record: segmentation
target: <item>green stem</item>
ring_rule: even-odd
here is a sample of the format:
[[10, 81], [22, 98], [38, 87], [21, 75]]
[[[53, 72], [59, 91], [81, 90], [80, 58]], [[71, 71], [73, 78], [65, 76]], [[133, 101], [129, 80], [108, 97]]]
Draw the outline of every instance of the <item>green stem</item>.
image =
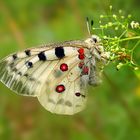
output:
[[140, 36], [134, 36], [136, 37], [126, 38], [115, 41], [113, 42], [121, 42], [129, 40], [140, 39]]
[[131, 62], [133, 60], [133, 56], [135, 48], [140, 44], [140, 40], [139, 40], [134, 47], [130, 50], [131, 54]]
[[124, 34], [128, 31], [126, 30], [118, 37], [120, 38], [124, 35], [126, 35]]
[[132, 49], [131, 51], [134, 51], [136, 47], [140, 44], [140, 39]]

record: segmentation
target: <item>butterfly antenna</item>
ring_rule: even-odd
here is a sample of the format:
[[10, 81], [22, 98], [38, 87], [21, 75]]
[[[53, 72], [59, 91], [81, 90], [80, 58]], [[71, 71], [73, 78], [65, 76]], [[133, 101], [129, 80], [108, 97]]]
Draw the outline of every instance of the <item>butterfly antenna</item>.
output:
[[91, 20], [91, 29], [93, 26], [94, 22], [95, 21]]
[[89, 22], [89, 18], [87, 16], [86, 20], [87, 28], [89, 35], [91, 35]]
[[89, 35], [91, 35], [91, 32], [94, 22], [92, 19], [90, 24], [89, 22], [89, 18], [88, 17], [86, 18], [87, 28]]

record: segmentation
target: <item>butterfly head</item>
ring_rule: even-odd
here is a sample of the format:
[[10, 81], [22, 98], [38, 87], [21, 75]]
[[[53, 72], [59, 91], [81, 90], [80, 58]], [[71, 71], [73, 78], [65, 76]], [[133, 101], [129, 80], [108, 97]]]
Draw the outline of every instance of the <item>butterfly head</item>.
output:
[[90, 51], [90, 52], [92, 55], [93, 56], [97, 57], [95, 58], [105, 61], [103, 60], [108, 60], [110, 56], [110, 53], [105, 51], [104, 47], [102, 46], [101, 39], [96, 35], [91, 35], [91, 37], [87, 38], [85, 41], [86, 44], [87, 42], [87, 46]]
[[88, 38], [84, 41], [87, 43], [88, 48], [92, 48], [96, 46], [100, 43], [101, 39], [96, 35], [90, 35], [92, 36]]

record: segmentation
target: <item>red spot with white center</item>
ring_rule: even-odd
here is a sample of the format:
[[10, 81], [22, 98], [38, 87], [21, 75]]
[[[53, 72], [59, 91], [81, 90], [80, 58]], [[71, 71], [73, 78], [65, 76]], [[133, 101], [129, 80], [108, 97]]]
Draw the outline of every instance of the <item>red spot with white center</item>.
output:
[[81, 54], [79, 55], [84, 54], [84, 49], [82, 48], [81, 47], [78, 51], [78, 53]]
[[61, 93], [65, 91], [65, 86], [63, 85], [58, 85], [56, 88], [56, 92]]
[[78, 66], [79, 66], [80, 69], [82, 69], [84, 65], [84, 63], [85, 62], [81, 61]]
[[68, 69], [68, 65], [64, 63], [60, 65], [61, 72], [62, 71], [67, 71]]
[[83, 71], [82, 71], [84, 75], [87, 75], [89, 73], [89, 69], [86, 65], [83, 69]]

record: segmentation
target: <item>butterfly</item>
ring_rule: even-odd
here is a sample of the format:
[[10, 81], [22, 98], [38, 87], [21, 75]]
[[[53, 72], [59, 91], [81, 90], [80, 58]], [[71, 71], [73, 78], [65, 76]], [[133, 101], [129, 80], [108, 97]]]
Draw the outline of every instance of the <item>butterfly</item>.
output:
[[53, 113], [60, 114], [71, 115], [79, 112], [84, 109], [86, 104], [87, 98], [87, 85], [89, 84], [94, 86], [98, 85], [101, 81], [100, 79], [102, 71], [108, 57], [107, 52], [104, 51], [104, 47], [101, 44], [99, 37], [95, 35], [91, 35], [90, 37], [84, 40], [67, 41], [60, 43], [54, 43], [40, 46], [40, 47], [26, 49], [26, 50], [12, 54], [0, 61], [0, 81], [13, 91], [18, 94], [25, 96], [37, 97], [42, 106], [49, 111]]

